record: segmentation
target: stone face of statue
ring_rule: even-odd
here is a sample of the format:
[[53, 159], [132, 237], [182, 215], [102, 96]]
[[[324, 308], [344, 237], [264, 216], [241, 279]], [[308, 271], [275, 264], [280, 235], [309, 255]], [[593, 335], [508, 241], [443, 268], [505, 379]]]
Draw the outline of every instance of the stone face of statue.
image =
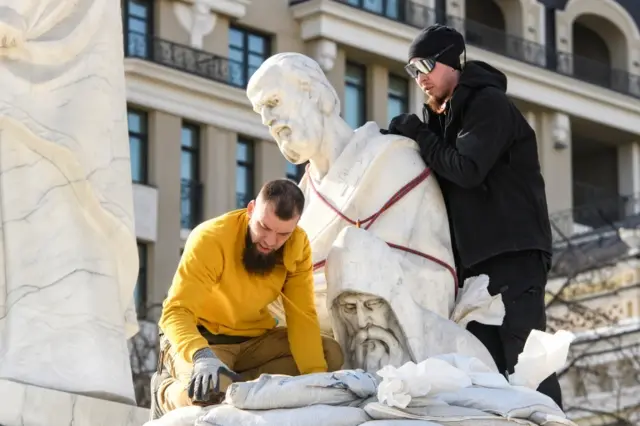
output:
[[281, 152], [289, 162], [296, 164], [304, 163], [317, 154], [321, 147], [325, 114], [322, 112], [320, 103], [324, 87], [313, 81], [313, 76], [321, 80], [325, 76], [317, 65], [305, 63], [303, 59], [285, 62], [277, 55], [268, 59], [251, 78], [247, 89], [247, 93], [255, 111], [260, 114], [263, 124], [268, 127]]
[[339, 319], [344, 325], [348, 343], [349, 365], [374, 373], [386, 365], [400, 366], [411, 359], [406, 348], [405, 338], [401, 328], [389, 304], [382, 298], [372, 294], [345, 292], [339, 296], [335, 302], [338, 306], [337, 312]]

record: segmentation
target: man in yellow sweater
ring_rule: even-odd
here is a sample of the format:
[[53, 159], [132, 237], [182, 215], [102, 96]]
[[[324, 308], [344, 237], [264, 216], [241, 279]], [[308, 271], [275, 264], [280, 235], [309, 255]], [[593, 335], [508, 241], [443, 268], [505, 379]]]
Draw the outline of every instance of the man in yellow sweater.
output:
[[[256, 199], [250, 202], [247, 208], [233, 211], [200, 224], [190, 234], [163, 308], [159, 324], [161, 335], [158, 369], [151, 381], [151, 418], [157, 418], [175, 408], [197, 404], [207, 405], [219, 402], [231, 380], [252, 380], [264, 373], [293, 375], [340, 370], [343, 360], [341, 348], [335, 340], [321, 335], [315, 307], [311, 249], [306, 233], [297, 225], [304, 206], [304, 195], [295, 183], [283, 178], [266, 183]], [[286, 311], [287, 328], [276, 326], [276, 320], [269, 314], [268, 305], [281, 295]]]

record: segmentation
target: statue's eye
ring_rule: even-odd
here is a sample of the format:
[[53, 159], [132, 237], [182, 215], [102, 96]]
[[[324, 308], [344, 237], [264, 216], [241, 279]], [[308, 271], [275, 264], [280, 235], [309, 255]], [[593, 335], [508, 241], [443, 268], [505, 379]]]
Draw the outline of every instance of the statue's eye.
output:
[[382, 299], [375, 299], [377, 300], [373, 300], [366, 303], [367, 308], [372, 309], [374, 309], [382, 306], [384, 302]]
[[344, 304], [342, 305], [344, 312], [349, 313], [351, 313], [349, 314], [356, 312], [356, 305], [354, 304]]

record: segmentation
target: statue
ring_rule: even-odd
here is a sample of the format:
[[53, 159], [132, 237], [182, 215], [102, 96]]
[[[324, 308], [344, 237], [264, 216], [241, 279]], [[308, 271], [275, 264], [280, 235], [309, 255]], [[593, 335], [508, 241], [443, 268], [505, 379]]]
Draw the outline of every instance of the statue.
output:
[[327, 302], [331, 315], [334, 333], [343, 350], [345, 362], [343, 368], [360, 369], [374, 374], [386, 366], [400, 367], [409, 361], [418, 362], [434, 356], [452, 353], [477, 358], [493, 370], [497, 371], [494, 361], [484, 345], [463, 327], [429, 309], [431, 281], [410, 276], [415, 270], [406, 266], [409, 260], [368, 231], [354, 227], [347, 227], [338, 236], [328, 256], [326, 271], [328, 285]]
[[[331, 322], [326, 302], [327, 285], [324, 275], [324, 268], [329, 251], [339, 232], [347, 226], [354, 225], [364, 228], [399, 251], [406, 260], [405, 266], [415, 269], [415, 278], [424, 280], [430, 295], [427, 308], [448, 319], [454, 306], [457, 282], [446, 210], [439, 185], [421, 160], [416, 142], [402, 136], [381, 134], [377, 125], [371, 121], [354, 132], [340, 116], [340, 103], [335, 91], [316, 62], [306, 56], [295, 53], [281, 53], [268, 58], [250, 79], [247, 92], [255, 111], [259, 114], [287, 160], [295, 164], [309, 163], [307, 172], [299, 184], [307, 199], [300, 225], [308, 234], [313, 251], [316, 292], [316, 302], [321, 328], [325, 333], [331, 333]], [[273, 311], [281, 322], [285, 320], [281, 306], [274, 306]]]
[[[401, 420], [422, 421], [426, 425], [451, 424], [486, 425], [519, 424], [557, 426], [574, 426], [550, 398], [534, 390], [549, 371], [518, 378], [529, 387], [511, 385], [497, 368], [485, 346], [463, 327], [471, 319], [499, 326], [505, 313], [501, 297], [488, 295], [486, 280], [469, 278], [458, 295], [447, 217], [439, 187], [419, 157], [415, 142], [402, 137], [381, 134], [375, 123], [368, 123], [354, 132], [339, 116], [339, 101], [316, 61], [298, 53], [281, 53], [267, 59], [251, 78], [246, 92], [288, 161], [298, 164], [309, 161], [309, 168], [300, 185], [308, 199], [300, 223], [309, 236], [316, 265], [315, 278], [319, 313], [324, 319], [324, 330], [334, 334], [345, 354], [345, 366], [338, 372], [308, 374], [295, 377], [265, 374], [253, 381], [233, 383], [227, 390], [224, 403], [212, 406], [179, 408], [146, 426], [251, 425], [331, 425], [404, 424]], [[533, 355], [524, 356], [531, 371], [561, 366], [543, 361], [546, 348], [534, 345]]]
[[[110, 0], [22, 0], [4, 3], [0, 17], [0, 117], [0, 212], [1, 217], [0, 298], [0, 380], [136, 405], [126, 339], [137, 332], [137, 320], [133, 306], [133, 293], [138, 271], [138, 258], [134, 226], [132, 189], [127, 132], [121, 20], [120, 7]], [[44, 405], [39, 415], [47, 416]]]

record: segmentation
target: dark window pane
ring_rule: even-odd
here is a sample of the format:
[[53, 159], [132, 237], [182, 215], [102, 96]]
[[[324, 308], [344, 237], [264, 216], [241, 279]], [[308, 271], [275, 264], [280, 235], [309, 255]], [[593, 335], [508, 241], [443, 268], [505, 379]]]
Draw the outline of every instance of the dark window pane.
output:
[[408, 80], [394, 76], [390, 76], [389, 81], [389, 94], [398, 97], [404, 98], [408, 97]]
[[383, 1], [381, 0], [363, 0], [363, 8], [370, 11], [377, 13], [382, 14], [383, 10]]
[[250, 149], [249, 144], [245, 142], [238, 142], [237, 145], [236, 159], [239, 161], [246, 162], [250, 162], [252, 161]]
[[130, 16], [146, 19], [148, 16], [148, 3], [145, 1], [133, 0], [129, 0], [129, 12]]
[[128, 112], [128, 128], [130, 132], [139, 133], [145, 133], [146, 129], [143, 124], [141, 115], [135, 112]]
[[229, 51], [229, 59], [230, 59], [239, 63], [242, 63], [243, 59], [244, 59], [243, 50], [242, 50], [235, 48], [230, 48]]
[[181, 143], [182, 147], [195, 147], [196, 145], [195, 136], [195, 132], [193, 128], [189, 127], [182, 127], [181, 132]]
[[181, 178], [189, 180], [196, 180], [197, 176], [196, 176], [196, 171], [194, 165], [195, 161], [195, 156], [192, 152], [186, 151], [181, 151]]
[[250, 52], [259, 54], [264, 57], [265, 51], [266, 50], [265, 41], [264, 37], [259, 36], [250, 34], [248, 37], [249, 41], [249, 50]]
[[246, 86], [248, 80], [255, 71], [264, 61], [269, 54], [269, 38], [245, 29], [231, 27], [229, 31], [229, 57], [232, 62], [230, 63], [229, 82], [234, 85], [241, 87]]
[[363, 125], [364, 99], [362, 89], [355, 87], [347, 86], [345, 89], [345, 102], [344, 119], [354, 129]]
[[230, 28], [229, 31], [229, 45], [235, 47], [236, 47], [242, 50], [244, 46], [244, 34], [240, 30], [232, 28]]
[[253, 54], [248, 55], [248, 64], [250, 67], [254, 67], [256, 68], [260, 66], [264, 61], [264, 57]]
[[353, 64], [347, 64], [346, 71], [346, 76], [345, 80], [347, 84], [360, 85], [364, 85], [364, 70], [360, 67]]
[[405, 109], [405, 105], [400, 100], [396, 99], [389, 99], [388, 104], [388, 116], [387, 121], [389, 122], [395, 117], [406, 112]]
[[149, 26], [147, 22], [136, 20], [129, 20], [129, 31], [133, 32], [134, 33], [140, 37], [140, 36], [149, 34], [148, 33], [148, 28]]

